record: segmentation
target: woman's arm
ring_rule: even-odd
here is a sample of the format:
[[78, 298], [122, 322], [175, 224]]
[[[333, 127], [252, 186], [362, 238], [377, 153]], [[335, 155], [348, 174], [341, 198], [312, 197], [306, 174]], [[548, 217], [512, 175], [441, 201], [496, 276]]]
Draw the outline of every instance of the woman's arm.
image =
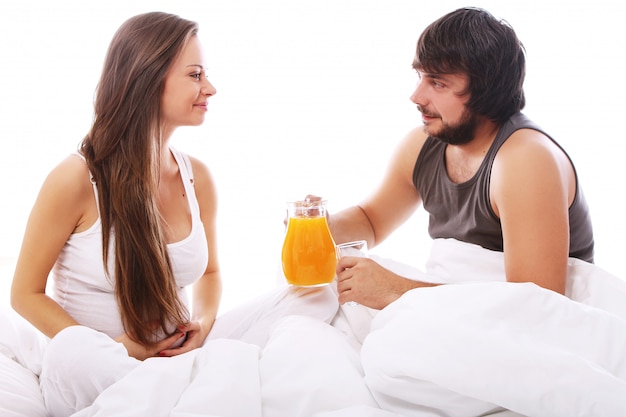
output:
[[70, 235], [91, 225], [98, 218], [87, 168], [82, 160], [75, 156], [69, 156], [50, 172], [43, 184], [29, 217], [16, 267], [11, 290], [11, 304], [14, 309], [48, 337], [52, 337], [65, 328], [78, 323], [72, 318], [53, 300], [46, 295], [45, 291], [49, 274], [63, 246]]
[[222, 286], [218, 258], [216, 231], [217, 203], [217, 194], [215, 184], [208, 168], [201, 161], [190, 157], [194, 174], [194, 187], [200, 210], [200, 214], [203, 224], [208, 246], [208, 262], [206, 270], [200, 279], [193, 284], [191, 305], [192, 309], [191, 323], [183, 331], [187, 333], [187, 339], [184, 345], [178, 350], [164, 351], [162, 355], [177, 354], [201, 346], [211, 329], [217, 315], [222, 292]]

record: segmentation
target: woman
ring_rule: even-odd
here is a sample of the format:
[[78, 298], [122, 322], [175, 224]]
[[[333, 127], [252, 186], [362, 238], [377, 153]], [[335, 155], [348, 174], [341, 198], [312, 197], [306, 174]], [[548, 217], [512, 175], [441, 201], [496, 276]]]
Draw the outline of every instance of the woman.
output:
[[[69, 156], [51, 171], [42, 187], [29, 219], [14, 276], [11, 298], [13, 308], [52, 340], [47, 348], [40, 380], [46, 404], [53, 416], [67, 415], [90, 404], [98, 393], [148, 357], [178, 355], [201, 346], [211, 329], [217, 313], [221, 292], [221, 284], [215, 236], [216, 192], [210, 172], [204, 164], [171, 148], [168, 141], [178, 126], [198, 126], [204, 121], [208, 99], [217, 92], [206, 77], [197, 24], [169, 14], [155, 12], [132, 17], [119, 28], [110, 45], [96, 94], [94, 120], [77, 153]], [[188, 309], [185, 287], [192, 284], [192, 310]], [[52, 296], [46, 294], [48, 275], [52, 271]], [[68, 367], [72, 367], [71, 378], [66, 373]]]

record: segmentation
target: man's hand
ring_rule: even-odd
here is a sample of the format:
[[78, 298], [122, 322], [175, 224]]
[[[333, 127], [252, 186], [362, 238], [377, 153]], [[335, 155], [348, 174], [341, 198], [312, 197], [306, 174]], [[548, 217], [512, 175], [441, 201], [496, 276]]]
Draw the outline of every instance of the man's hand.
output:
[[340, 304], [352, 301], [376, 309], [382, 309], [392, 302], [399, 298], [401, 294], [395, 293], [390, 287], [390, 280], [396, 275], [382, 267], [374, 261], [368, 258], [346, 256], [339, 259], [337, 266], [337, 286]]
[[383, 267], [370, 258], [345, 256], [339, 259], [337, 266], [337, 287], [340, 304], [352, 301], [371, 308], [380, 310], [399, 298], [406, 292], [413, 289], [438, 285], [404, 278]]

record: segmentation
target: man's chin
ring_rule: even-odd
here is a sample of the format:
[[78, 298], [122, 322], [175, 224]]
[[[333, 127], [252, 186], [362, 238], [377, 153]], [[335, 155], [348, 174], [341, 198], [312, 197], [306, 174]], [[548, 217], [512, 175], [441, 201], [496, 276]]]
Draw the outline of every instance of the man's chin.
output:
[[429, 136], [437, 137], [439, 130], [437, 129], [433, 126], [433, 122], [425, 122], [423, 125], [423, 131]]

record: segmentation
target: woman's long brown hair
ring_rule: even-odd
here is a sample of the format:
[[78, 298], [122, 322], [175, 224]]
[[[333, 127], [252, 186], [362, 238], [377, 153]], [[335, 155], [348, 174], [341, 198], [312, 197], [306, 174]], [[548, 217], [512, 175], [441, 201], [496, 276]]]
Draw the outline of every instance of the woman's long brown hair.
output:
[[172, 331], [173, 326], [185, 323], [190, 315], [178, 296], [161, 224], [161, 218], [156, 202], [161, 144], [160, 102], [168, 69], [187, 42], [197, 31], [197, 25], [174, 15], [158, 12], [137, 15], [126, 21], [118, 30], [111, 41], [95, 96], [93, 125], [80, 146], [98, 190], [99, 205], [102, 228], [103, 263], [110, 276], [109, 257], [114, 256], [115, 291], [125, 332], [136, 341], [146, 345], [154, 344], [159, 333]]

